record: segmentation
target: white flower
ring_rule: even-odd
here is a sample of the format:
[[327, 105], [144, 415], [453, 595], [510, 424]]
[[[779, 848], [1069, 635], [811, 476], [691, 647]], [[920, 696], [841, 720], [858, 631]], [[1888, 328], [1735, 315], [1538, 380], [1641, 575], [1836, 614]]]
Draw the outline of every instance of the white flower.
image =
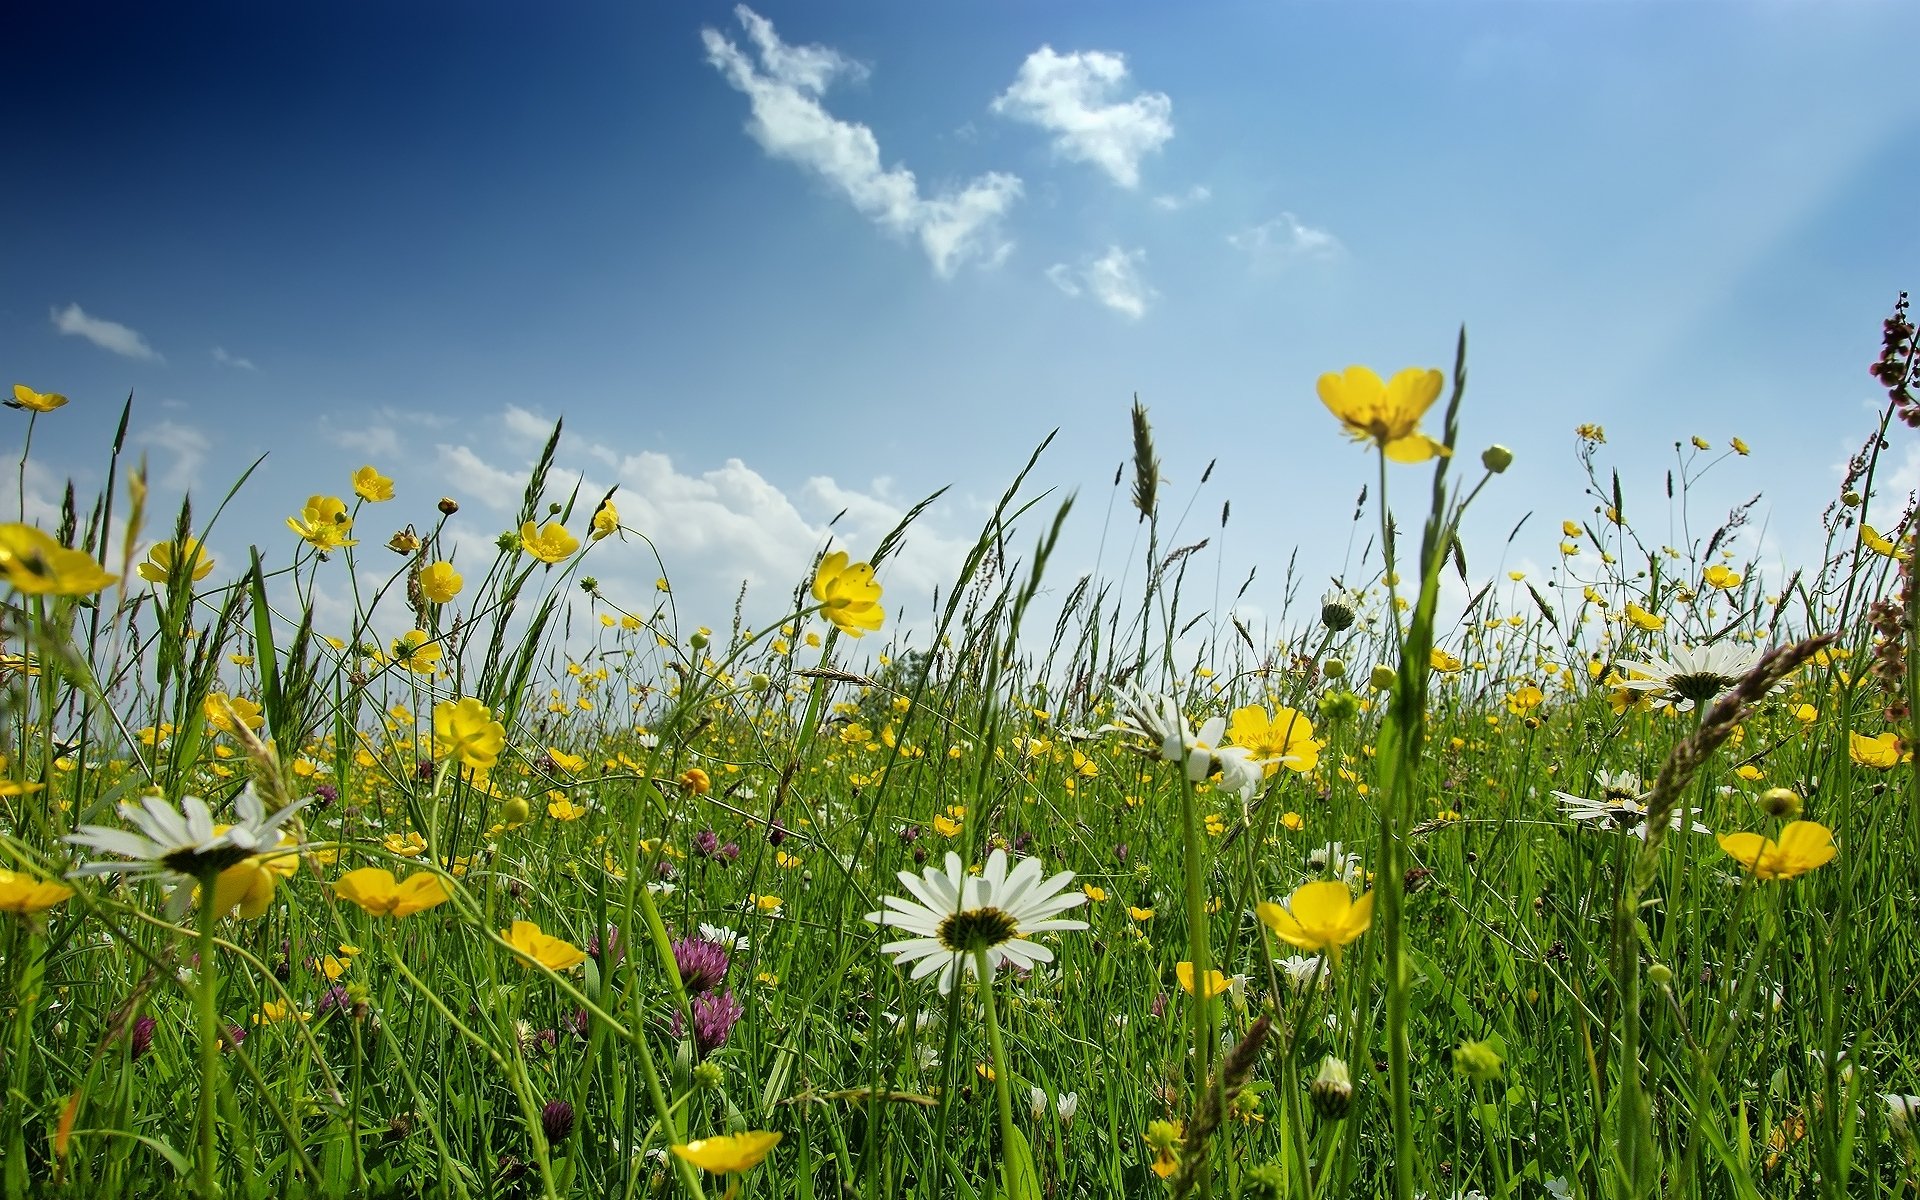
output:
[[1116, 721], [1101, 727], [1098, 732], [1121, 732], [1146, 740], [1147, 750], [1165, 761], [1181, 763], [1189, 781], [1197, 783], [1219, 772], [1222, 789], [1239, 795], [1243, 801], [1251, 798], [1264, 780], [1263, 768], [1246, 748], [1221, 745], [1228, 724], [1224, 716], [1211, 717], [1196, 730], [1190, 726], [1173, 696], [1148, 692], [1132, 684], [1120, 684], [1115, 691]]
[[1114, 722], [1101, 726], [1097, 732], [1120, 732], [1144, 738], [1150, 745], [1151, 751], [1160, 757], [1174, 761], [1180, 760], [1182, 745], [1190, 727], [1173, 696], [1148, 692], [1136, 685], [1123, 683], [1116, 686], [1114, 696], [1116, 710]]
[[1276, 965], [1292, 990], [1298, 992], [1314, 985], [1317, 978], [1320, 989], [1324, 990], [1329, 986], [1330, 977], [1324, 969], [1322, 957], [1318, 955], [1307, 956], [1293, 955], [1277, 961]]
[[[1591, 799], [1556, 790], [1552, 792], [1570, 818], [1619, 828], [1644, 840], [1648, 836], [1645, 821], [1648, 810], [1637, 775], [1629, 770], [1612, 774], [1596, 770], [1594, 779], [1597, 796]], [[1676, 830], [1686, 828], [1689, 818], [1698, 815], [1701, 810], [1682, 806], [1674, 810], [1670, 824]], [[1696, 821], [1691, 825], [1695, 833], [1713, 833], [1709, 827]]]
[[1889, 1126], [1899, 1133], [1904, 1133], [1911, 1129], [1916, 1119], [1920, 1117], [1920, 1096], [1886, 1093], [1881, 1096], [1887, 1107], [1887, 1119]]
[[207, 803], [197, 796], [184, 796], [178, 809], [158, 796], [143, 797], [139, 806], [123, 802], [117, 810], [137, 831], [94, 825], [82, 825], [66, 841], [99, 852], [121, 856], [121, 860], [94, 860], [72, 870], [72, 876], [120, 874], [130, 879], [161, 879], [170, 886], [169, 909], [183, 913], [196, 884], [269, 849], [296, 850], [282, 841], [280, 827], [309, 801], [299, 800], [269, 815], [251, 784], [235, 798], [235, 823], [218, 831]]
[[1037, 1086], [1030, 1088], [1030, 1115], [1036, 1122], [1047, 1114], [1049, 1107], [1049, 1101], [1045, 1091]]
[[988, 975], [1005, 963], [1029, 971], [1037, 963], [1052, 962], [1052, 952], [1029, 939], [1037, 933], [1088, 928], [1084, 921], [1059, 919], [1055, 915], [1086, 902], [1088, 896], [1077, 890], [1064, 894], [1075, 876], [1068, 870], [1045, 880], [1039, 858], [1025, 858], [1009, 869], [1005, 851], [995, 849], [979, 876], [969, 876], [957, 853], [946, 854], [944, 870], [929, 866], [920, 877], [904, 871], [897, 876], [914, 900], [884, 896], [885, 910], [867, 914], [868, 921], [917, 935], [881, 947], [900, 965], [915, 964], [909, 978], [920, 979], [938, 972], [940, 992], [947, 994], [962, 969], [978, 973], [977, 952], [986, 951]]
[[1666, 659], [1655, 657], [1647, 661], [1620, 659], [1616, 665], [1640, 677], [1623, 680], [1620, 686], [1633, 690], [1664, 693], [1663, 698], [1682, 711], [1712, 701], [1730, 688], [1753, 669], [1764, 653], [1762, 647], [1721, 642], [1697, 648], [1674, 647]]
[[730, 953], [746, 951], [750, 945], [750, 940], [746, 935], [738, 933], [729, 927], [704, 923], [699, 924], [700, 933], [703, 938], [727, 949]]
[[1061, 1125], [1071, 1125], [1077, 1111], [1078, 1101], [1077, 1092], [1060, 1093], [1055, 1099], [1054, 1108], [1055, 1114]]
[[1342, 843], [1337, 841], [1326, 844], [1310, 853], [1306, 860], [1306, 866], [1312, 873], [1337, 876], [1350, 884], [1362, 875], [1361, 859], [1358, 854], [1345, 852]]

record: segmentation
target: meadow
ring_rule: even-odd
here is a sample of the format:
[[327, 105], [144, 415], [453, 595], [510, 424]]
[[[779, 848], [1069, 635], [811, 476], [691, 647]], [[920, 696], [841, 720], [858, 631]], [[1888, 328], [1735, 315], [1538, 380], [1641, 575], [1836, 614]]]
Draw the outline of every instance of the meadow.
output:
[[[1201, 612], [1182, 586], [1205, 548], [1163, 541], [1164, 492], [1149, 413], [1133, 410], [1133, 457], [1110, 520], [1139, 546], [1131, 584], [1048, 574], [1068, 505], [1016, 477], [913, 644], [896, 642], [885, 568], [908, 523], [875, 546], [825, 546], [782, 618], [679, 609], [668, 562], [646, 595], [603, 591], [596, 563], [653, 561], [646, 530], [554, 477], [551, 441], [499, 539], [371, 466], [317, 488], [278, 542], [224, 562], [205, 549], [223, 505], [153, 512], [121, 420], [100, 495], [68, 498], [58, 523], [0, 525], [5, 763], [0, 775], [0, 1195], [18, 1196], [1061, 1197], [1905, 1197], [1920, 1191], [1920, 807], [1910, 498], [1878, 487], [1882, 455], [1920, 420], [1905, 302], [1888, 320], [1876, 375], [1888, 398], [1826, 513], [1823, 557], [1781, 577], [1735, 554], [1743, 518], [1671, 521], [1696, 474], [1746, 445], [1681, 442], [1667, 497], [1624, 496], [1601, 427], [1570, 429], [1593, 506], [1530, 525], [1560, 568], [1536, 580], [1476, 573], [1461, 515], [1496, 495], [1514, 450], [1456, 444], [1467, 344], [1449, 370], [1339, 371], [1292, 386], [1330, 448], [1355, 440], [1357, 556], [1344, 579], [1289, 583], [1289, 626], [1276, 638]], [[31, 423], [88, 419], [61, 395], [15, 386], [9, 418]], [[352, 622], [320, 628], [311, 599], [317, 581], [353, 589]], [[1681, 545], [1644, 531], [1700, 525]]]

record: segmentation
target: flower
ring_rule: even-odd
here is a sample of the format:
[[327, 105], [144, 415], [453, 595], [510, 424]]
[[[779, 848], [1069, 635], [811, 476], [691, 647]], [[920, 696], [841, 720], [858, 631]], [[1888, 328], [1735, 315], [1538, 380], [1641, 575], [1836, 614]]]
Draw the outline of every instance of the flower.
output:
[[1351, 366], [1343, 373], [1321, 375], [1316, 388], [1321, 399], [1355, 441], [1373, 441], [1394, 462], [1412, 463], [1451, 453], [1446, 447], [1417, 431], [1420, 420], [1437, 398], [1445, 380], [1439, 370], [1410, 368], [1398, 372], [1385, 384], [1376, 373], [1363, 366]]
[[1336, 879], [1303, 883], [1289, 897], [1285, 906], [1263, 901], [1256, 908], [1258, 917], [1282, 940], [1301, 949], [1324, 952], [1337, 961], [1340, 948], [1361, 936], [1370, 926], [1374, 894], [1368, 891], [1356, 901], [1346, 883]]
[[1884, 536], [1874, 530], [1872, 526], [1863, 523], [1860, 528], [1860, 540], [1863, 545], [1876, 553], [1889, 558], [1900, 557], [1899, 550], [1895, 539]]
[[557, 972], [571, 969], [586, 960], [587, 954], [569, 942], [545, 934], [534, 921], [515, 921], [509, 929], [499, 935], [526, 960]]
[[550, 564], [559, 564], [579, 549], [580, 543], [558, 522], [549, 522], [539, 530], [531, 520], [522, 525], [520, 533], [521, 544], [524, 551], [538, 560]]
[[1849, 757], [1854, 763], [1882, 770], [1889, 769], [1898, 764], [1902, 756], [1902, 749], [1898, 735], [1890, 731], [1870, 737], [1857, 732], [1849, 732]]
[[570, 1103], [560, 1100], [553, 1100], [544, 1105], [541, 1114], [542, 1129], [549, 1144], [558, 1144], [564, 1142], [572, 1132], [575, 1121], [575, 1110]]
[[393, 642], [390, 648], [391, 654], [396, 663], [412, 673], [431, 676], [436, 672], [442, 653], [442, 645], [431, 640], [431, 634], [416, 628], [404, 634]]
[[116, 581], [116, 577], [85, 552], [65, 547], [53, 538], [35, 527], [17, 523], [0, 525], [0, 572], [10, 586], [25, 594], [77, 596], [99, 592]]
[[682, 938], [672, 943], [672, 952], [684, 989], [690, 994], [696, 995], [714, 990], [724, 983], [730, 964], [727, 948], [718, 942], [702, 938]]
[[1452, 1055], [1452, 1062], [1455, 1072], [1476, 1083], [1487, 1083], [1497, 1080], [1502, 1076], [1503, 1066], [1501, 1056], [1491, 1044], [1485, 1041], [1467, 1040], [1455, 1048]]
[[436, 604], [447, 604], [459, 593], [463, 585], [463, 576], [454, 569], [452, 562], [438, 561], [422, 569], [419, 576], [419, 582], [422, 595], [429, 601]]
[[372, 465], [366, 465], [355, 471], [353, 477], [353, 489], [356, 495], [368, 502], [383, 502], [394, 498], [394, 482], [391, 478], [382, 476]]
[[1343, 1118], [1350, 1108], [1353, 1086], [1349, 1067], [1343, 1059], [1328, 1053], [1323, 1059], [1318, 1074], [1309, 1084], [1310, 1100], [1315, 1111], [1322, 1117], [1335, 1120]]
[[493, 718], [491, 710], [478, 699], [466, 697], [456, 701], [444, 701], [436, 705], [433, 714], [434, 753], [436, 758], [456, 756], [464, 766], [477, 770], [488, 770], [495, 764], [505, 744], [505, 727]]
[[1330, 986], [1330, 979], [1325, 969], [1326, 960], [1317, 954], [1309, 956], [1294, 955], [1278, 960], [1276, 964], [1291, 990], [1299, 993], [1317, 984], [1323, 991]]
[[[82, 864], [71, 873], [76, 876], [120, 874], [132, 879], [161, 879], [173, 886], [169, 907], [184, 913], [194, 883], [218, 876], [271, 848], [277, 858], [293, 848], [280, 841], [280, 827], [309, 802], [302, 798], [268, 815], [251, 785], [235, 798], [235, 824], [217, 830], [207, 803], [197, 796], [183, 796], [179, 809], [157, 796], [144, 797], [138, 806], [123, 801], [118, 812], [135, 830], [84, 824], [64, 840], [121, 858], [127, 861], [98, 860]], [[259, 880], [248, 878], [249, 892]]]
[[401, 918], [433, 908], [449, 899], [443, 883], [435, 873], [424, 871], [416, 873], [397, 884], [393, 874], [386, 869], [369, 867], [345, 873], [334, 882], [335, 896], [357, 905], [373, 916]]
[[770, 1131], [750, 1131], [743, 1134], [711, 1137], [671, 1146], [675, 1155], [696, 1167], [721, 1175], [747, 1171], [760, 1163], [782, 1139], [782, 1133]]
[[0, 912], [24, 915], [40, 912], [64, 902], [73, 895], [73, 888], [57, 881], [41, 880], [29, 874], [0, 868]]
[[1163, 1179], [1170, 1177], [1179, 1167], [1178, 1151], [1184, 1138], [1183, 1122], [1157, 1120], [1150, 1123], [1142, 1136], [1148, 1147], [1154, 1151], [1154, 1158], [1150, 1165], [1156, 1175]]
[[[707, 1055], [724, 1044], [732, 1030], [744, 1013], [744, 1007], [729, 989], [724, 992], [708, 992], [694, 997], [690, 1002], [696, 1048], [701, 1055]], [[672, 1024], [674, 1036], [681, 1036], [683, 1032], [682, 1016], [676, 1009]]]
[[[1221, 994], [1227, 989], [1227, 978], [1217, 969], [1210, 969], [1205, 980], [1204, 994], [1199, 998], [1208, 999]], [[1194, 964], [1188, 960], [1176, 963], [1176, 977], [1183, 990], [1190, 994], [1196, 994]]]
[[968, 875], [957, 853], [945, 855], [945, 871], [929, 866], [920, 877], [904, 871], [897, 878], [917, 902], [891, 896], [882, 898], [887, 910], [868, 913], [866, 920], [885, 927], [901, 928], [916, 935], [881, 947], [901, 966], [915, 962], [910, 978], [919, 979], [938, 972], [940, 992], [948, 994], [961, 969], [977, 973], [979, 952], [985, 951], [990, 984], [992, 971], [1005, 962], [1024, 969], [1054, 959], [1051, 951], [1028, 939], [1040, 932], [1086, 929], [1086, 922], [1055, 916], [1087, 901], [1084, 892], [1067, 891], [1074, 877], [1070, 870], [1045, 879], [1039, 858], [1024, 858], [1009, 870], [1006, 852], [995, 849], [980, 876]]
[[236, 721], [250, 730], [260, 730], [264, 723], [264, 713], [256, 702], [244, 696], [231, 696], [223, 692], [213, 692], [206, 696], [201, 706], [207, 723], [219, 732], [233, 734], [236, 730]]
[[[1645, 819], [1648, 812], [1638, 776], [1629, 770], [1611, 774], [1603, 770], [1595, 772], [1594, 780], [1599, 796], [1591, 799], [1556, 790], [1553, 794], [1571, 819], [1613, 826], [1645, 839], [1647, 835]], [[1677, 830], [1686, 827], [1688, 819], [1699, 814], [1699, 809], [1680, 806], [1672, 813], [1671, 826]], [[1695, 821], [1692, 826], [1695, 833], [1712, 833], [1710, 828]]]
[[1723, 642], [1697, 648], [1675, 647], [1667, 659], [1655, 657], [1647, 661], [1620, 659], [1617, 665], [1639, 676], [1621, 681], [1619, 686], [1634, 691], [1665, 693], [1665, 699], [1682, 711], [1714, 700], [1751, 671], [1763, 654], [1762, 648]]
[[309, 545], [323, 554], [339, 548], [357, 545], [357, 541], [346, 536], [352, 528], [353, 520], [342, 500], [333, 496], [315, 495], [309, 497], [300, 514], [287, 520], [287, 525]]
[[1703, 571], [1703, 581], [1710, 586], [1722, 590], [1729, 590], [1739, 586], [1743, 580], [1742, 575], [1721, 564], [1714, 564]]
[[1258, 790], [1264, 774], [1248, 746], [1221, 746], [1228, 720], [1216, 715], [1195, 730], [1189, 726], [1175, 699], [1169, 695], [1150, 693], [1132, 684], [1122, 684], [1115, 689], [1116, 722], [1101, 727], [1097, 732], [1116, 731], [1147, 739], [1149, 752], [1166, 761], [1183, 763], [1188, 780], [1198, 783], [1217, 772], [1222, 776], [1221, 786], [1247, 800]]
[[705, 795], [711, 791], [711, 780], [707, 773], [702, 768], [694, 767], [688, 769], [679, 776], [677, 782], [687, 791], [696, 795]]
[[213, 569], [216, 563], [206, 552], [199, 539], [189, 537], [177, 542], [158, 543], [149, 550], [147, 560], [138, 565], [137, 570], [142, 579], [157, 584], [167, 584], [176, 570], [186, 570], [194, 582], [202, 581]]
[[1246, 749], [1257, 764], [1283, 766], [1297, 773], [1309, 772], [1317, 765], [1320, 746], [1314, 739], [1314, 732], [1307, 715], [1282, 706], [1270, 716], [1263, 705], [1251, 705], [1233, 710], [1228, 727], [1228, 736], [1232, 743]]
[[812, 595], [822, 606], [822, 614], [846, 635], [857, 638], [880, 628], [885, 618], [885, 610], [879, 603], [883, 591], [873, 577], [873, 568], [866, 562], [850, 564], [846, 551], [835, 551], [821, 560], [812, 585]]
[[2, 401], [6, 406], [13, 409], [29, 411], [38, 414], [50, 412], [68, 403], [68, 399], [65, 395], [50, 393], [40, 393], [23, 384], [14, 384], [12, 398]]
[[1781, 830], [1777, 841], [1751, 831], [1720, 835], [1718, 839], [1722, 849], [1757, 878], [1767, 880], [1787, 880], [1812, 870], [1831, 860], [1836, 853], [1831, 830], [1818, 822], [1795, 820]]
[[620, 517], [614, 504], [609, 500], [602, 503], [593, 516], [589, 536], [590, 540], [597, 541], [616, 533], [620, 527]]

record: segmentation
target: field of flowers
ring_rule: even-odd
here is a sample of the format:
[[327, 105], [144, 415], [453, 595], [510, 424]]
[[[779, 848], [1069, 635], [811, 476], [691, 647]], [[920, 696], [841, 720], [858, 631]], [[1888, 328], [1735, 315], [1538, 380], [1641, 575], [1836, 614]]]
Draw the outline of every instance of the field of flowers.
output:
[[[1513, 460], [1507, 448], [1456, 445], [1466, 343], [1451, 371], [1345, 369], [1317, 381], [1330, 427], [1372, 447], [1360, 572], [1312, 591], [1281, 645], [1195, 630], [1180, 587], [1196, 548], [1162, 543], [1160, 469], [1146, 412], [1135, 406], [1129, 519], [1143, 531], [1144, 586], [1079, 579], [1045, 622], [1030, 619], [1063, 519], [1013, 481], [917, 645], [897, 644], [883, 580], [898, 538], [822, 553], [785, 616], [760, 629], [679, 608], [668, 576], [642, 597], [602, 591], [595, 562], [649, 553], [612, 496], [572, 495], [549, 479], [554, 442], [528, 481], [517, 527], [477, 554], [454, 499], [431, 506], [371, 466], [320, 489], [249, 562], [216, 561], [203, 546], [220, 513], [155, 513], [116, 440], [106, 488], [49, 526], [1, 524], [0, 1196], [1125, 1197], [1905, 1197], [1920, 1191], [1920, 805], [1910, 499], [1875, 489], [1882, 453], [1920, 419], [1904, 302], [1874, 372], [1889, 398], [1827, 513], [1824, 559], [1776, 579], [1732, 551], [1741, 516], [1676, 547], [1641, 538], [1668, 510], [1621, 493], [1601, 428], [1576, 431], [1594, 509], [1562, 526], [1552, 579], [1476, 577], [1459, 522]], [[323, 578], [355, 587], [351, 625], [317, 628], [311, 590]], [[14, 386], [21, 422], [79, 419], [62, 396]], [[1681, 447], [1681, 479], [1747, 447], [1696, 440]]]

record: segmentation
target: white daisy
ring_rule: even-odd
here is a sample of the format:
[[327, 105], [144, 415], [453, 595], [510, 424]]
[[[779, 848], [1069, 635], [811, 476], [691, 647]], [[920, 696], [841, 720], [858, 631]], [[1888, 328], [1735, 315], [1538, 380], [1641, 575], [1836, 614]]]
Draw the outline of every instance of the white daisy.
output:
[[1198, 783], [1218, 771], [1222, 788], [1249, 800], [1264, 779], [1264, 771], [1246, 748], [1221, 745], [1228, 724], [1224, 716], [1211, 717], [1196, 730], [1190, 726], [1173, 696], [1148, 692], [1132, 684], [1120, 684], [1115, 691], [1116, 721], [1101, 727], [1100, 732], [1119, 732], [1146, 739], [1149, 752], [1166, 761], [1182, 763], [1189, 781]]
[[1743, 646], [1729, 642], [1720, 642], [1696, 648], [1677, 646], [1670, 651], [1671, 658], [1654, 657], [1647, 661], [1620, 659], [1616, 665], [1638, 677], [1625, 679], [1620, 686], [1633, 690], [1659, 693], [1681, 711], [1715, 700], [1751, 671], [1763, 655], [1763, 649], [1756, 645]]
[[920, 877], [904, 871], [897, 876], [914, 901], [891, 896], [882, 898], [887, 910], [867, 914], [868, 921], [917, 935], [881, 947], [900, 965], [915, 964], [909, 978], [920, 979], [938, 972], [940, 992], [948, 994], [962, 969], [977, 973], [977, 951], [986, 950], [990, 984], [992, 971], [1006, 963], [1028, 971], [1037, 963], [1052, 962], [1052, 952], [1028, 939], [1039, 932], [1087, 929], [1086, 922], [1056, 918], [1056, 914], [1086, 902], [1087, 896], [1078, 890], [1062, 895], [1075, 877], [1069, 870], [1045, 880], [1039, 858], [1025, 858], [1009, 869], [1005, 851], [995, 849], [979, 876], [969, 876], [957, 853], [945, 855], [945, 870], [929, 866]]
[[750, 947], [750, 939], [746, 935], [738, 933], [729, 927], [701, 922], [699, 928], [702, 938], [715, 943], [732, 952], [744, 952]]
[[120, 859], [85, 862], [69, 873], [74, 876], [119, 874], [131, 879], [160, 879], [170, 884], [169, 908], [183, 912], [195, 885], [238, 863], [272, 849], [284, 849], [280, 827], [309, 801], [301, 799], [269, 815], [250, 784], [235, 798], [235, 822], [217, 831], [211, 810], [202, 798], [185, 795], [178, 809], [159, 796], [142, 797], [139, 807], [123, 801], [118, 811], [134, 830], [84, 824], [64, 840]]
[[[1648, 810], [1638, 776], [1632, 771], [1613, 773], [1597, 770], [1594, 777], [1596, 797], [1587, 798], [1556, 790], [1552, 792], [1570, 818], [1621, 829], [1643, 839], [1647, 837], [1646, 818]], [[1678, 806], [1672, 814], [1672, 829], [1686, 829], [1689, 820], [1702, 810]], [[1694, 821], [1691, 828], [1697, 833], [1712, 833], [1711, 828]]]

